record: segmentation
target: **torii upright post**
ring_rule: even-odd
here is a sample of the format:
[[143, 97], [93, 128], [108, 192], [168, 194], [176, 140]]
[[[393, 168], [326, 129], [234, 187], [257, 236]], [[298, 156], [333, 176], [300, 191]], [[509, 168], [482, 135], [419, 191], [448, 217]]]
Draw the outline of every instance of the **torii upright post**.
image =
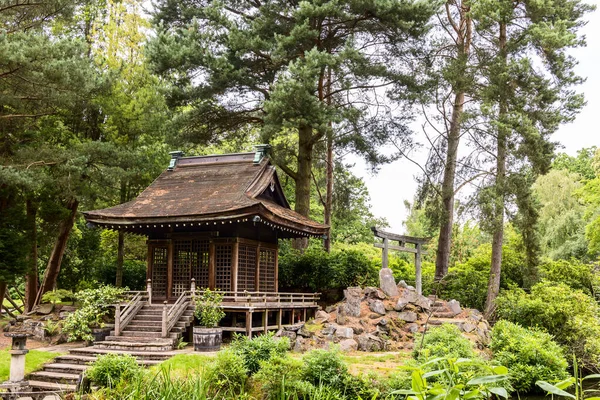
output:
[[[383, 239], [383, 243], [375, 243], [374, 246], [382, 249], [382, 268], [388, 268], [389, 260], [388, 251], [391, 250], [403, 251], [415, 254], [415, 272], [416, 278], [415, 287], [418, 294], [422, 295], [422, 270], [421, 266], [422, 258], [422, 254], [428, 254], [422, 250], [422, 246], [430, 241], [432, 238], [424, 238], [401, 235], [384, 231], [375, 227], [371, 228], [376, 237]], [[389, 241], [398, 241], [398, 245], [390, 245]], [[414, 248], [405, 246], [406, 243], [414, 245]]]

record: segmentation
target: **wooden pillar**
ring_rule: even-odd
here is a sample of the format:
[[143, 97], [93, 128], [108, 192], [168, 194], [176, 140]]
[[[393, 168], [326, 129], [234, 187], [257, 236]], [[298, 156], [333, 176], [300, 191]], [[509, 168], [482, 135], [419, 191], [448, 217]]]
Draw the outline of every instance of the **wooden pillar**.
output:
[[256, 253], [255, 280], [256, 291], [260, 291], [260, 244], [259, 244], [256, 249]]
[[235, 327], [237, 326], [237, 314], [236, 312], [232, 312], [232, 326]]
[[274, 290], [277, 294], [278, 290], [278, 246], [275, 250], [275, 277]]
[[238, 267], [239, 243], [236, 239], [232, 246], [231, 264], [231, 289], [235, 294], [238, 290]]
[[211, 240], [209, 244], [209, 268], [208, 273], [209, 289], [214, 290], [216, 286], [216, 264], [215, 243]]
[[383, 239], [382, 259], [382, 268], [388, 268], [388, 256], [389, 244], [389, 240], [386, 238]]
[[291, 312], [291, 320], [290, 325], [294, 325], [294, 317], [295, 311], [292, 307]]
[[147, 273], [146, 278], [147, 280], [152, 278], [152, 269], [153, 249], [153, 245], [148, 243], [148, 240], [147, 243], [147, 269]]
[[303, 310], [303, 321], [301, 322], [306, 322], [307, 320], [307, 310], [305, 307]]
[[168, 300], [172, 295], [173, 275], [173, 271], [174, 251], [173, 240], [169, 238], [167, 249], [167, 288], [166, 299]]
[[268, 309], [265, 309], [263, 315], [263, 328], [265, 335], [268, 331]]
[[421, 295], [422, 293], [422, 279], [421, 258], [421, 244], [416, 244], [416, 248], [417, 252], [415, 254], [416, 284], [416, 288], [417, 294]]
[[278, 329], [282, 329], [282, 317], [283, 311], [280, 307], [278, 310]]
[[246, 311], [246, 335], [250, 338], [252, 338], [252, 311]]

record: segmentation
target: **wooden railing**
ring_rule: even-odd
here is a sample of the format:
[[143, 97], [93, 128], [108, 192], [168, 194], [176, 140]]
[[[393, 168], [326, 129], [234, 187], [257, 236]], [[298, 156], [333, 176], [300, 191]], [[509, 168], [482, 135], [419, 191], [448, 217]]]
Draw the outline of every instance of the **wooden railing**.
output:
[[[247, 305], [259, 305], [268, 303], [287, 304], [295, 304], [316, 305], [316, 304], [320, 297], [320, 293], [296, 293], [274, 292], [267, 292], [253, 291], [255, 292], [243, 291], [234, 292], [232, 291], [219, 291], [218, 292], [223, 295], [223, 304], [225, 305], [233, 303], [243, 303]], [[194, 293], [201, 296], [202, 290], [199, 290]]]
[[167, 301], [164, 302], [162, 318], [162, 337], [168, 337], [169, 332], [174, 326], [188, 307], [190, 303], [191, 299], [191, 291], [184, 291], [179, 297], [172, 307], [168, 307]]
[[115, 304], [115, 336], [119, 336], [124, 329], [131, 321], [135, 316], [139, 310], [145, 303], [146, 295], [146, 291], [141, 291], [137, 292], [125, 292], [125, 298], [131, 298], [125, 305], [125, 306], [121, 312], [121, 303]]

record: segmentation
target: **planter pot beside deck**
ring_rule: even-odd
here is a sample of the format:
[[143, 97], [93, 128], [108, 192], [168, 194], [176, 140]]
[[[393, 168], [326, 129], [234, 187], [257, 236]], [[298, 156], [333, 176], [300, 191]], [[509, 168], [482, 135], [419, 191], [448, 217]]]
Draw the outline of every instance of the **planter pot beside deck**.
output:
[[205, 352], [216, 351], [220, 350], [222, 342], [222, 335], [223, 331], [222, 328], [218, 328], [193, 327], [193, 333], [194, 351]]

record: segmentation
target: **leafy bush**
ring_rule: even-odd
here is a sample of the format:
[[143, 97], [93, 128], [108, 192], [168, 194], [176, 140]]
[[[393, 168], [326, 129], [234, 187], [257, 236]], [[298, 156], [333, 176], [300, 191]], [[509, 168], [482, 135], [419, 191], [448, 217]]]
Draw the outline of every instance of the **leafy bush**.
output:
[[322, 385], [336, 387], [343, 387], [344, 378], [348, 375], [347, 367], [342, 359], [340, 353], [337, 349], [325, 350], [320, 349], [313, 350], [306, 354], [303, 359], [304, 363], [303, 372], [304, 379], [316, 386]]
[[583, 263], [574, 259], [567, 261], [568, 260], [547, 261], [540, 265], [540, 276], [548, 282], [563, 283], [574, 289], [578, 289], [583, 291], [587, 294], [592, 295], [594, 286], [597, 280], [594, 271], [594, 265]]
[[321, 246], [308, 247], [303, 254], [296, 250], [283, 248], [280, 250], [279, 263], [279, 280], [282, 287], [319, 291], [330, 289], [342, 289], [350, 286], [365, 285], [373, 285], [377, 283], [378, 275], [378, 267], [361, 252], [350, 247], [340, 250], [336, 249], [329, 253], [323, 250]]
[[598, 305], [593, 298], [581, 291], [572, 289], [564, 283], [541, 282], [532, 287], [530, 295], [519, 289], [502, 292], [496, 301], [498, 317], [526, 327], [538, 327], [542, 328], [552, 335], [558, 343], [566, 347], [569, 353], [574, 353], [581, 364], [588, 368], [597, 369], [600, 361], [600, 314]]
[[211, 389], [215, 396], [219, 393], [241, 394], [244, 390], [246, 384], [248, 371], [243, 358], [230, 349], [225, 349], [217, 353], [214, 362], [210, 363], [206, 370], [206, 378], [209, 382]]
[[[486, 400], [492, 398], [494, 394], [498, 397], [508, 398], [508, 391], [504, 386], [509, 377], [507, 368], [500, 366], [488, 366], [481, 370], [473, 369], [473, 362], [479, 366], [481, 362], [466, 359], [458, 360], [451, 357], [443, 357], [428, 362], [417, 367], [411, 367], [407, 368], [411, 376], [409, 389], [402, 389], [391, 392], [392, 395], [407, 395], [411, 398], [420, 399], [436, 398], [445, 399]], [[438, 378], [433, 381], [428, 378]], [[427, 372], [430, 368], [434, 371]], [[480, 372], [474, 374], [474, 370]]]
[[225, 313], [221, 307], [223, 295], [216, 291], [212, 291], [207, 288], [202, 293], [202, 294], [195, 297], [195, 315], [200, 322], [201, 326], [211, 328], [216, 327], [221, 320], [225, 317]]
[[568, 378], [566, 370], [568, 366], [567, 361], [563, 354], [563, 350], [552, 338], [549, 334], [535, 329], [528, 329], [507, 321], [500, 320], [496, 323], [493, 329], [490, 347], [493, 352], [494, 360], [510, 369], [512, 383], [515, 389], [521, 392], [529, 392], [535, 389], [536, 380], [559, 381]]
[[230, 347], [233, 352], [242, 358], [245, 367], [249, 374], [254, 374], [259, 370], [261, 361], [268, 361], [274, 357], [283, 356], [289, 348], [289, 338], [274, 338], [274, 334], [271, 332], [267, 334], [255, 337], [251, 339], [243, 335], [235, 335]]
[[69, 290], [61, 289], [57, 289], [59, 290], [55, 290], [47, 292], [42, 296], [42, 303], [50, 303], [55, 304], [62, 301], [66, 299], [73, 299], [73, 293]]
[[102, 326], [102, 318], [108, 314], [110, 305], [118, 301], [119, 298], [128, 288], [118, 288], [106, 285], [95, 289], [83, 290], [75, 294], [75, 298], [81, 303], [81, 307], [66, 318], [62, 331], [68, 334], [68, 341], [83, 340], [93, 341], [92, 331], [92, 327], [98, 326]]
[[444, 324], [438, 327], [434, 327], [423, 335], [419, 334], [415, 336], [415, 348], [413, 352], [413, 357], [422, 362], [428, 359], [441, 357], [462, 358], [475, 358], [476, 354], [470, 341], [462, 335], [458, 327], [452, 324]]
[[121, 379], [128, 379], [136, 375], [141, 370], [135, 358], [128, 354], [106, 354], [98, 356], [97, 360], [92, 365], [86, 372], [87, 376], [94, 382], [99, 385], [105, 387], [114, 387]]
[[292, 358], [286, 355], [272, 357], [269, 361], [260, 361], [260, 369], [253, 377], [265, 399], [281, 399], [282, 392], [285, 398], [301, 398], [309, 393], [314, 389], [312, 385], [303, 379], [303, 365], [301, 361]]

